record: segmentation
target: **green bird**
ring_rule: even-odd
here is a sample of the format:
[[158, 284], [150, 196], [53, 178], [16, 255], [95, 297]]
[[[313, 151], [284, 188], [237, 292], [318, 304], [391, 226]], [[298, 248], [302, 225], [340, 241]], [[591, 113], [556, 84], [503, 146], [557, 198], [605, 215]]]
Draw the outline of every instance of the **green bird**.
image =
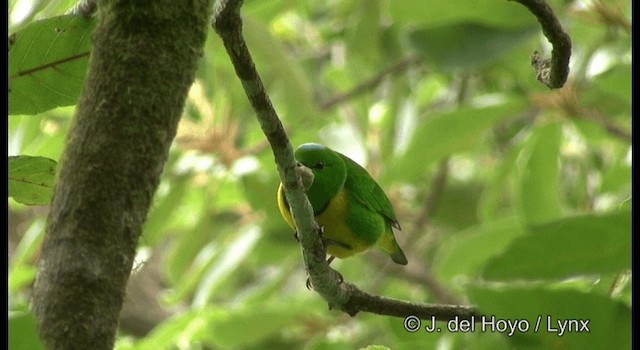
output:
[[[307, 143], [298, 147], [294, 155], [299, 164], [309, 169], [313, 174], [313, 180], [309, 186], [305, 183], [307, 196], [313, 208], [316, 221], [323, 229], [323, 239], [327, 253], [330, 255], [329, 262], [335, 257], [346, 258], [366, 250], [376, 245], [389, 254], [394, 262], [405, 266], [408, 262], [407, 258], [394, 237], [393, 228], [401, 229], [389, 199], [381, 188], [365, 169], [346, 156], [320, 144]], [[284, 191], [281, 183], [277, 193], [278, 207], [283, 218], [292, 229], [296, 229]]]

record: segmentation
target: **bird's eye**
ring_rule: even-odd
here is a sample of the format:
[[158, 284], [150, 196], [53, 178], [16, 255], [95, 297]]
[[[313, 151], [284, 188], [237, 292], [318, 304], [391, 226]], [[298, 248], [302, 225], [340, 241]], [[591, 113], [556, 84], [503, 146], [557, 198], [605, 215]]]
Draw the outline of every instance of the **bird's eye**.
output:
[[324, 168], [325, 164], [323, 162], [320, 162], [316, 163], [316, 164], [314, 168], [318, 169], [320, 170]]

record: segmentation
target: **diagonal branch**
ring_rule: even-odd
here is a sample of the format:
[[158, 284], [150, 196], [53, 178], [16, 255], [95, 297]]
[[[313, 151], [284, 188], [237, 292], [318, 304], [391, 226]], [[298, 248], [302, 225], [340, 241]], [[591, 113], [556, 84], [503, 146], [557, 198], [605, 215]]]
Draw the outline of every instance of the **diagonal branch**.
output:
[[408, 56], [382, 70], [374, 76], [358, 84], [348, 91], [335, 95], [320, 103], [320, 109], [324, 111], [328, 110], [339, 104], [351, 99], [377, 87], [386, 77], [396, 75], [405, 71], [415, 64], [420, 63], [420, 58], [416, 56]]
[[219, 0], [216, 4], [212, 26], [221, 38], [247, 96], [256, 114], [262, 129], [270, 143], [284, 188], [296, 225], [302, 249], [304, 263], [309, 275], [309, 279], [314, 288], [328, 303], [330, 308], [339, 309], [353, 316], [360, 311], [402, 317], [412, 315], [428, 319], [432, 317], [441, 320], [448, 320], [454, 317], [469, 319], [476, 314], [472, 307], [465, 306], [424, 304], [418, 304], [372, 295], [359, 290], [356, 286], [341, 280], [338, 273], [329, 267], [325, 260], [325, 254], [319, 234], [319, 228], [313, 217], [312, 208], [303, 190], [302, 184], [295, 170], [295, 161], [292, 149], [285, 131], [270, 101], [242, 35], [242, 20], [239, 14], [243, 0]]
[[513, 0], [525, 6], [530, 12], [536, 16], [542, 28], [543, 33], [553, 47], [551, 59], [545, 59], [536, 51], [532, 54], [531, 63], [536, 72], [537, 79], [551, 89], [560, 88], [565, 84], [569, 73], [569, 65], [571, 53], [571, 40], [569, 36], [563, 29], [552, 8], [543, 0]]

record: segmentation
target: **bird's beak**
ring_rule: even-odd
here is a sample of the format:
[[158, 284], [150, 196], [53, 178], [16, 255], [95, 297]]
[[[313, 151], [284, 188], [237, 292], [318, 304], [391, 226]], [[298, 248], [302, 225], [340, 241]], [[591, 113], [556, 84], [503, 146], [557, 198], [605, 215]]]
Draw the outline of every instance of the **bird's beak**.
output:
[[314, 179], [314, 175], [312, 171], [307, 167], [300, 163], [297, 163], [296, 170], [296, 171], [299, 175], [301, 178], [303, 185], [305, 191], [309, 189], [310, 188], [312, 184]]

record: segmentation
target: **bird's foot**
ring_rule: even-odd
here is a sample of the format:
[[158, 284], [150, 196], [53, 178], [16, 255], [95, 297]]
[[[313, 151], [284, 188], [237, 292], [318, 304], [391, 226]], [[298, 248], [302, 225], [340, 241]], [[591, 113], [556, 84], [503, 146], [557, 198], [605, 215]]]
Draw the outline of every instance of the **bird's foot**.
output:
[[334, 270], [336, 272], [338, 281], [338, 284], [342, 284], [344, 281], [344, 279], [342, 275], [338, 272]]
[[[309, 277], [307, 277], [305, 285], [308, 290], [312, 290], [314, 289]], [[332, 270], [336, 273], [338, 281], [338, 284], [342, 284], [344, 281], [344, 279], [342, 275], [338, 272], [334, 270]], [[334, 257], [330, 257], [330, 259], [332, 258]]]
[[306, 282], [305, 284], [307, 289], [309, 290], [313, 290], [313, 286], [312, 285], [309, 277], [307, 277]]
[[[309, 277], [307, 277], [306, 282], [305, 284], [307, 289], [312, 290], [313, 288], [313, 286], [311, 282]], [[338, 280], [339, 280], [338, 284], [341, 284], [344, 280], [342, 275], [336, 271], [334, 269], [334, 271], [337, 275]], [[326, 261], [329, 266], [331, 263], [335, 258], [335, 256], [330, 256]]]
[[299, 235], [298, 236], [298, 231], [296, 230], [294, 230], [294, 234], [293, 235], [294, 239], [298, 242], [300, 242]]

